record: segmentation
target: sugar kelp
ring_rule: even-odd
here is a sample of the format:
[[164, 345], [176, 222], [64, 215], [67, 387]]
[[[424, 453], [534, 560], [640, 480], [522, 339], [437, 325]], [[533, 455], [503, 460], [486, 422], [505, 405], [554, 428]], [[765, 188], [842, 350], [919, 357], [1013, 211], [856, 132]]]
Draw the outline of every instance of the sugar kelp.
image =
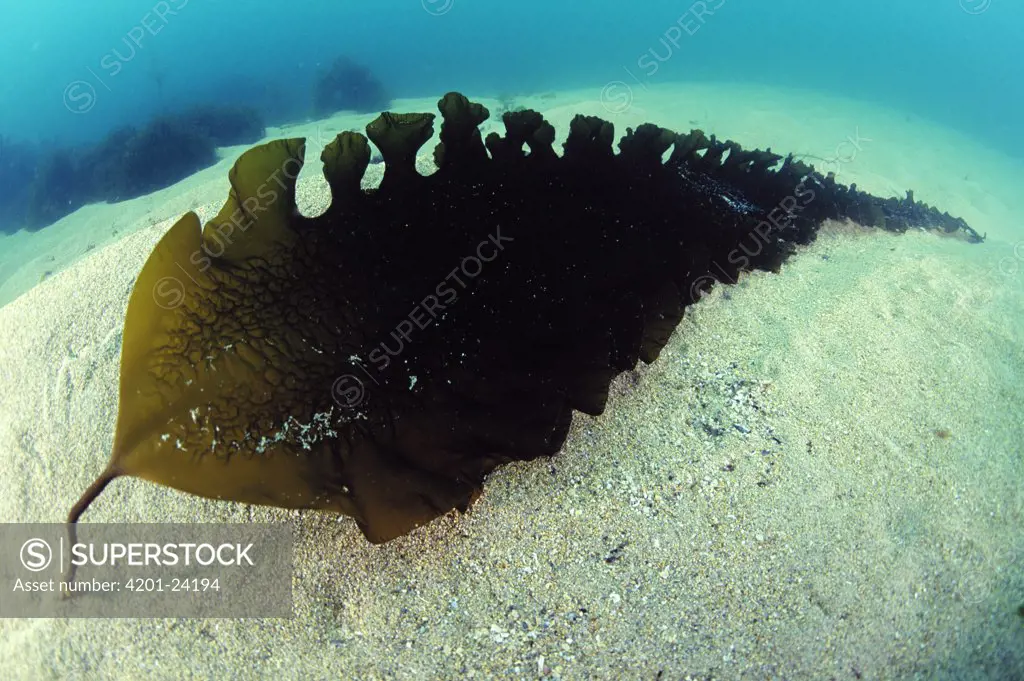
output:
[[682, 135], [650, 124], [626, 132], [615, 154], [613, 125], [596, 117], [574, 117], [561, 156], [554, 149], [555, 129], [534, 110], [504, 114], [505, 134], [482, 138], [478, 128], [489, 112], [454, 92], [438, 102], [443, 119], [432, 176], [416, 172], [417, 151], [433, 136], [433, 114], [381, 114], [366, 130], [386, 162], [381, 186], [369, 192], [359, 187], [372, 153], [366, 136], [342, 132], [320, 156], [333, 199], [324, 215], [307, 219], [295, 207], [295, 186], [304, 153], [303, 139], [277, 140], [243, 153], [230, 173], [231, 192], [221, 212], [204, 226], [189, 212], [165, 234], [143, 267], [130, 298], [123, 337], [119, 414], [110, 464], [69, 513], [72, 524], [111, 480], [127, 474], [214, 499], [337, 512], [352, 516], [369, 540], [381, 543], [473, 501], [488, 473], [504, 462], [554, 455], [566, 439], [573, 411], [602, 414], [614, 376], [657, 357], [685, 312], [712, 285], [753, 269], [775, 270], [828, 219], [848, 219], [895, 232], [918, 226], [980, 241], [968, 224], [913, 199], [884, 199], [841, 185], [802, 162], [767, 151], [749, 151], [696, 130]]

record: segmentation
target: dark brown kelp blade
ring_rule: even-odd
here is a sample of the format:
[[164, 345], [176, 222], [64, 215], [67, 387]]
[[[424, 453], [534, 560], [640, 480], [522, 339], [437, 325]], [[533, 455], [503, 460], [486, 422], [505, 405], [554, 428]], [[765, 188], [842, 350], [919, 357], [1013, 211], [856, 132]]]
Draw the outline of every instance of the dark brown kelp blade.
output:
[[809, 243], [824, 220], [845, 218], [895, 231], [917, 226], [981, 238], [962, 221], [912, 200], [881, 199], [838, 184], [802, 163], [693, 132], [683, 136], [649, 124], [628, 132], [614, 154], [612, 125], [597, 118], [576, 117], [561, 157], [553, 151], [554, 129], [535, 111], [505, 114], [506, 135], [490, 134], [484, 145], [477, 127], [488, 116], [486, 109], [453, 92], [438, 103], [443, 117], [435, 174], [424, 178], [414, 170], [417, 152], [433, 133], [432, 114], [383, 114], [366, 129], [387, 163], [380, 190], [359, 190], [371, 153], [364, 136], [343, 132], [321, 155], [333, 202], [324, 216], [306, 219], [295, 210], [295, 179], [303, 162], [303, 140], [279, 140], [245, 152], [232, 169], [230, 197], [219, 215], [201, 228], [196, 214], [185, 215], [160, 241], [136, 281], [126, 316], [121, 368], [120, 408], [112, 458], [107, 468], [70, 513], [72, 524], [112, 478], [127, 474], [210, 498], [284, 507], [331, 510], [353, 516], [370, 541], [385, 541], [473, 501], [487, 473], [503, 462], [555, 454], [565, 439], [573, 410], [601, 414], [613, 376], [657, 357], [688, 306], [715, 282], [731, 283], [743, 270], [776, 269], [797, 245]]

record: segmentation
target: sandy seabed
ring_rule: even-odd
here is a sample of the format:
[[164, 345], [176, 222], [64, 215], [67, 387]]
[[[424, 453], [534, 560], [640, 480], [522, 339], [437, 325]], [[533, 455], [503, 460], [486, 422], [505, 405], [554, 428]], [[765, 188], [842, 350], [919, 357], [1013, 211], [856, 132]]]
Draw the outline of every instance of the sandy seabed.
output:
[[[118, 480], [85, 516], [92, 522], [291, 522], [295, 528], [294, 618], [287, 620], [0, 620], [0, 666], [10, 679], [481, 678], [1024, 679], [1024, 672], [1024, 419], [1024, 230], [1019, 219], [1024, 167], [941, 127], [891, 111], [810, 93], [737, 86], [664, 86], [638, 92], [627, 111], [610, 116], [592, 91], [562, 92], [518, 100], [545, 113], [563, 135], [574, 112], [602, 115], [623, 128], [649, 120], [681, 131], [696, 126], [742, 143], [817, 156], [840, 171], [838, 180], [887, 196], [912, 187], [917, 197], [962, 216], [990, 238], [981, 246], [918, 231], [899, 236], [833, 224], [777, 274], [757, 273], [716, 291], [690, 310], [658, 362], [617, 378], [605, 416], [576, 418], [565, 449], [554, 459], [512, 465], [495, 472], [470, 514], [450, 516], [384, 546], [370, 546], [349, 519], [206, 501], [136, 480]], [[221, 163], [157, 194], [122, 204], [88, 207], [37, 234], [0, 237], [0, 349], [0, 522], [59, 521], [109, 457], [116, 414], [121, 327], [132, 283], [156, 241], [185, 209], [213, 216], [227, 192], [226, 170], [241, 150], [232, 148]], [[319, 213], [331, 199], [319, 172], [319, 147], [340, 130], [363, 125], [369, 117], [342, 117], [270, 132], [271, 137], [306, 135], [311, 139], [298, 199], [303, 213]], [[397, 102], [396, 110], [433, 110], [433, 100]]]

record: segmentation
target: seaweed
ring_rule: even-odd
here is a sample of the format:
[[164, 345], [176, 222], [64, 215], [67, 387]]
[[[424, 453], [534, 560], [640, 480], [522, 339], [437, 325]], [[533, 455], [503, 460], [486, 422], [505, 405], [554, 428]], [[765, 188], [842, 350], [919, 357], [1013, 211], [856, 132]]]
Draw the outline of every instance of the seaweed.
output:
[[369, 69], [347, 57], [342, 56], [336, 59], [327, 70], [320, 75], [314, 85], [313, 108], [315, 116], [323, 117], [342, 110], [347, 110], [359, 113], [374, 113], [390, 108], [391, 98], [381, 83]]
[[[221, 102], [225, 93], [230, 93], [230, 105], [224, 105], [231, 109], [246, 109], [256, 113], [265, 125], [278, 125], [305, 121], [309, 119], [312, 77], [303, 72], [300, 64], [300, 70], [292, 73], [294, 77], [283, 81], [274, 80], [239, 71], [211, 73], [208, 79], [191, 84], [190, 92], [194, 102]], [[242, 140], [231, 144], [248, 143]], [[223, 106], [212, 105], [218, 109]], [[207, 104], [200, 108], [208, 108]]]
[[138, 133], [137, 129], [131, 126], [121, 126], [111, 131], [97, 144], [82, 154], [82, 164], [87, 170], [88, 194], [91, 201], [116, 201], [120, 196], [129, 197], [131, 193], [130, 185], [134, 180], [127, 175], [128, 161], [127, 156], [135, 138]]
[[217, 161], [215, 136], [231, 134], [226, 127], [235, 122], [246, 125], [236, 138], [257, 139], [262, 136], [262, 126], [257, 136], [255, 124], [241, 112], [236, 114], [226, 109], [222, 112], [209, 110], [195, 110], [186, 114], [157, 117], [140, 129], [130, 126], [122, 126], [110, 132], [97, 144], [89, 148], [58, 148], [44, 155], [33, 173], [25, 173], [32, 178], [26, 193], [25, 226], [31, 229], [43, 228], [88, 203], [123, 201], [164, 188]]
[[138, 196], [169, 186], [195, 172], [216, 162], [215, 144], [212, 138], [190, 126], [188, 120], [174, 117], [162, 117], [153, 121], [129, 139], [122, 150], [123, 191], [115, 195], [99, 192], [98, 196], [108, 201], [121, 200]]
[[214, 106], [207, 105], [195, 107], [178, 115], [184, 125], [199, 133], [208, 137], [218, 146], [226, 146], [255, 143], [265, 136], [266, 129], [262, 118], [255, 108], [244, 106]]
[[213, 499], [338, 512], [353, 517], [369, 541], [385, 542], [454, 509], [466, 510], [481, 491], [486, 474], [503, 463], [554, 455], [563, 446], [574, 411], [600, 415], [615, 375], [656, 360], [685, 312], [710, 287], [753, 269], [775, 270], [828, 219], [856, 219], [896, 232], [915, 226], [981, 239], [965, 222], [912, 200], [883, 200], [840, 185], [800, 161], [709, 137], [698, 130], [683, 135], [649, 124], [627, 131], [614, 152], [614, 127], [597, 117], [573, 118], [561, 157], [553, 151], [554, 129], [534, 110], [504, 114], [505, 136], [478, 131], [490, 112], [454, 92], [439, 101], [443, 121], [434, 155], [440, 169], [428, 177], [416, 173], [417, 152], [433, 134], [434, 114], [381, 114], [366, 132], [385, 160], [381, 188], [364, 192], [359, 186], [372, 154], [365, 136], [344, 131], [324, 149], [320, 160], [334, 199], [325, 214], [307, 219], [295, 207], [295, 182], [304, 160], [304, 139], [277, 140], [248, 150], [233, 166], [228, 202], [204, 227], [191, 211], [165, 234], [143, 267], [129, 300], [123, 337], [119, 412], [111, 460], [68, 515], [71, 526], [111, 481], [126, 474]]
[[84, 155], [82, 169], [89, 179], [88, 200], [114, 202], [137, 197], [168, 186], [217, 161], [214, 141], [200, 129], [196, 129], [187, 118], [176, 116], [161, 116], [140, 129], [123, 127], [113, 131]]

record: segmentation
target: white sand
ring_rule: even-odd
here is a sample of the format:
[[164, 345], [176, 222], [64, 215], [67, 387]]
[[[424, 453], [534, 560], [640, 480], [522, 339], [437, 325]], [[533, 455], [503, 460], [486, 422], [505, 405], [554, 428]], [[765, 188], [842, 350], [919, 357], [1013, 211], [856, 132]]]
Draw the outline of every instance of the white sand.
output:
[[[451, 516], [382, 547], [369, 546], [349, 520], [204, 501], [138, 481], [118, 480], [87, 514], [86, 521], [293, 521], [297, 530], [294, 620], [0, 621], [0, 659], [7, 678], [658, 678], [957, 678], [1024, 678], [1024, 625], [1015, 610], [1024, 602], [1024, 415], [1024, 245], [1024, 232], [1013, 214], [1024, 169], [942, 128], [853, 102], [750, 87], [658, 87], [638, 92], [630, 110], [610, 117], [592, 90], [519, 101], [544, 111], [564, 136], [568, 117], [578, 111], [613, 118], [621, 127], [649, 120], [681, 130], [697, 125], [742, 143], [830, 157], [849, 135], [873, 140], [841, 168], [840, 180], [877, 192], [914, 187], [919, 197], [961, 215], [991, 238], [983, 246], [916, 232], [901, 236], [836, 228], [775, 274], [756, 274], [694, 307], [658, 363], [617, 380], [606, 415], [577, 418], [569, 441], [558, 458], [500, 469], [468, 516]], [[108, 458], [115, 418], [120, 330], [131, 283], [157, 239], [181, 211], [196, 205], [208, 216], [224, 197], [227, 161], [162, 193], [117, 206], [90, 207], [33, 236], [17, 235], [0, 244], [39, 251], [43, 238], [68, 244], [54, 252], [54, 270], [79, 258], [90, 238], [97, 249], [0, 310], [0, 472], [0, 520], [57, 522]], [[46, 261], [38, 256], [0, 270], [7, 293], [28, 289]], [[311, 148], [299, 206], [313, 213], [327, 201]], [[103, 232], [121, 215], [121, 240], [102, 248]], [[340, 116], [322, 127], [330, 134], [353, 124]], [[398, 105], [397, 110], [429, 110], [430, 101]]]

